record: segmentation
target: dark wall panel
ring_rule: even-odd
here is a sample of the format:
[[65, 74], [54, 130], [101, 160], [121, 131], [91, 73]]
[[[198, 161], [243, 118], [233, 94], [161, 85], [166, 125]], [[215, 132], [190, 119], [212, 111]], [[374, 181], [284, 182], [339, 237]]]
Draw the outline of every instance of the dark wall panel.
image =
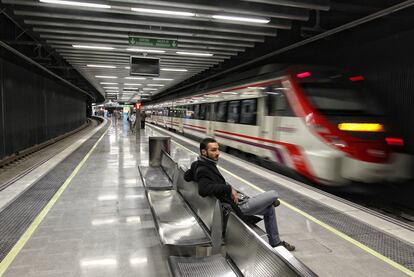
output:
[[411, 50], [414, 49], [414, 31], [407, 31], [390, 37], [368, 43], [353, 51], [345, 52], [335, 58], [344, 64], [364, 74], [367, 82], [373, 91], [375, 96], [380, 100], [386, 109], [390, 120], [391, 134], [403, 137], [405, 142], [405, 151], [414, 154], [414, 113], [414, 57]]
[[4, 107], [3, 109], [4, 104], [3, 97], [3, 63], [1, 57], [0, 58], [0, 158], [5, 156], [5, 152], [4, 135], [5, 132], [3, 122], [3, 113]]
[[37, 69], [17, 57], [13, 58], [6, 55], [6, 51], [1, 51], [0, 68], [0, 83], [2, 100], [0, 114], [0, 127], [2, 131], [0, 138], [0, 159], [68, 132], [82, 125], [86, 120], [86, 97], [60, 81], [51, 77]]

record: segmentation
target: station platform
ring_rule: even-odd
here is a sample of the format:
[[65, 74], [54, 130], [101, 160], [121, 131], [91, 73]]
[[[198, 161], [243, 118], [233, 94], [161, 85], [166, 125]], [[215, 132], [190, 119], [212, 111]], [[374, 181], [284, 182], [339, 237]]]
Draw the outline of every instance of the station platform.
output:
[[[188, 167], [198, 154], [198, 143], [148, 124], [139, 139], [129, 130], [127, 122], [117, 122], [95, 131], [80, 147], [54, 166], [50, 165], [47, 172], [0, 210], [0, 260], [0, 276], [170, 276], [166, 252], [159, 239], [137, 166], [148, 165], [148, 136], [168, 135], [172, 136], [171, 157], [181, 165]], [[414, 232], [409, 228], [383, 216], [368, 212], [363, 209], [278, 174], [222, 153], [218, 168], [232, 186], [250, 196], [271, 189], [278, 190], [282, 204], [276, 208], [279, 230], [282, 239], [296, 245], [296, 250], [291, 253], [320, 276], [414, 276]]]

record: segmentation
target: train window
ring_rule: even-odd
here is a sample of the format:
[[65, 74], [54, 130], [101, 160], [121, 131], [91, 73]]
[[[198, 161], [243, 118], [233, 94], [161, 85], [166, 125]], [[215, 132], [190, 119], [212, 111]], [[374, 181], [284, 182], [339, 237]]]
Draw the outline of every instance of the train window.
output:
[[227, 118], [227, 122], [233, 123], [237, 123], [239, 122], [240, 112], [240, 101], [230, 101], [228, 105], [228, 111]]
[[227, 119], [227, 106], [228, 102], [221, 102], [217, 104], [217, 108], [215, 116], [216, 116], [216, 121], [225, 122]]
[[188, 107], [187, 105], [186, 114], [186, 118], [193, 119], [194, 119], [194, 110], [195, 106], [193, 105], [189, 105]]
[[199, 119], [201, 120], [205, 120], [206, 118], [206, 114], [207, 104], [200, 104], [199, 107], [200, 105], [199, 112]]
[[241, 103], [241, 107], [240, 122], [241, 124], [245, 124], [256, 125], [257, 113], [257, 100], [255, 99], [246, 99], [248, 100], [243, 100]]
[[293, 113], [290, 107], [285, 94], [282, 87], [277, 85], [272, 87], [268, 88], [267, 92], [268, 114], [270, 116], [293, 116]]
[[196, 105], [194, 105], [194, 119], [199, 119], [200, 109], [200, 105], [198, 104]]
[[305, 93], [314, 107], [324, 114], [346, 115], [350, 114], [357, 115], [355, 114], [364, 115], [382, 115], [382, 111], [377, 103], [371, 99], [366, 99], [369, 97], [366, 91], [361, 87], [356, 87], [354, 88], [350, 86], [338, 84], [321, 84], [302, 84]]

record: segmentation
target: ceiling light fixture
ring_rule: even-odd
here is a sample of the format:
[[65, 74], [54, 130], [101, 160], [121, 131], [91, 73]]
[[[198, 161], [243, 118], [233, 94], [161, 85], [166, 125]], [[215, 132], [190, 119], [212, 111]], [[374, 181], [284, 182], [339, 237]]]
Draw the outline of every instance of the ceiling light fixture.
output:
[[71, 1], [53, 0], [40, 0], [40, 2], [45, 3], [57, 4], [66, 5], [76, 6], [83, 7], [101, 8], [108, 9], [112, 7], [109, 5], [98, 4], [82, 2]]
[[87, 64], [87, 67], [102, 68], [116, 68], [116, 66], [106, 65], [101, 65], [91, 64]]
[[165, 87], [164, 86], [163, 84], [147, 84], [147, 86], [161, 87]]
[[119, 87], [102, 87], [105, 89], [119, 89]]
[[123, 67], [126, 69], [130, 69], [130, 66], [125, 66], [127, 67]]
[[178, 51], [175, 53], [181, 55], [197, 56], [210, 57], [214, 55], [212, 53], [208, 53], [194, 52], [188, 52]]
[[117, 76], [113, 76], [99, 75], [95, 75], [96, 78], [103, 78], [110, 79], [114, 79], [119, 78]]
[[124, 85], [128, 85], [127, 86], [129, 85], [136, 86], [140, 86], [143, 84], [135, 83], [124, 83]]
[[195, 16], [195, 13], [178, 11], [162, 10], [155, 9], [137, 8], [131, 8], [131, 11], [146, 13], [163, 14], [167, 15], [186, 16], [188, 17]]
[[138, 80], [146, 80], [146, 78], [144, 77], [125, 77], [125, 79]]
[[133, 52], [137, 52], [154, 53], [164, 53], [167, 51], [163, 50], [149, 49], [133, 48], [128, 48], [125, 50]]
[[159, 89], [154, 88], [143, 88], [143, 90], [145, 90], [150, 91], [148, 90], [155, 91]]
[[152, 78], [152, 80], [157, 81], [172, 81], [175, 79], [165, 78]]
[[243, 17], [234, 16], [216, 15], [211, 16], [215, 19], [219, 19], [233, 21], [237, 21], [254, 23], [258, 23], [265, 24], [270, 22], [270, 20], [268, 19], [253, 18]]
[[100, 84], [107, 85], [118, 85], [118, 83], [110, 82], [100, 82]]
[[113, 47], [101, 46], [85, 45], [84, 45], [72, 45], [72, 47], [77, 48], [83, 49], [87, 49], [104, 50], [112, 50], [116, 49]]
[[189, 71], [187, 69], [171, 68], [161, 68], [161, 71], [165, 71], [178, 72], [185, 72]]

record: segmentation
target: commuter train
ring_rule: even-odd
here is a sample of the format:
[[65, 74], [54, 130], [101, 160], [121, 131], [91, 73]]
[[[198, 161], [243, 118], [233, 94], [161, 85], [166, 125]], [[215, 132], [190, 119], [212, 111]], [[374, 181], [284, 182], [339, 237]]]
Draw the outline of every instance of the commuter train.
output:
[[240, 150], [275, 162], [289, 168], [318, 183], [333, 185], [343, 185], [351, 181], [373, 183], [409, 177], [407, 161], [391, 149], [403, 145], [402, 138], [389, 137], [384, 121], [386, 117], [364, 87], [364, 76], [354, 75], [329, 67], [291, 66], [287, 67], [272, 65], [233, 76], [218, 84], [211, 83], [210, 88], [185, 97], [160, 103], [144, 106], [148, 116], [146, 120], [152, 123], [200, 138], [208, 136], [213, 137], [222, 145]]

